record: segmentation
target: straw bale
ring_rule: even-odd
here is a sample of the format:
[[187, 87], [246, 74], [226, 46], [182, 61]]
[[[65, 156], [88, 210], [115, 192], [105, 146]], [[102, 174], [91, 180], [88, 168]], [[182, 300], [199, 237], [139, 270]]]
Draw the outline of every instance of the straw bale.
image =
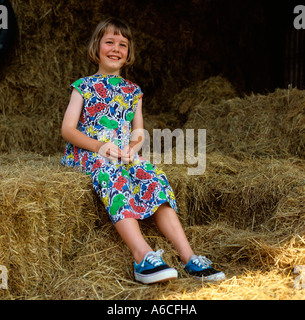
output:
[[[270, 159], [252, 160], [250, 159], [241, 161], [232, 157], [226, 156], [220, 153], [212, 153], [207, 155], [205, 173], [199, 176], [190, 176], [184, 175], [186, 183], [185, 196], [188, 209], [188, 225], [195, 225], [223, 219], [230, 221], [240, 228], [255, 228], [265, 221], [272, 217], [278, 205], [290, 192], [304, 183], [304, 170], [300, 163], [303, 163], [300, 159], [294, 158], [288, 160]], [[179, 174], [185, 171], [180, 170]]]
[[88, 183], [87, 178], [75, 172], [63, 172], [49, 168], [47, 164], [40, 162], [38, 166], [33, 160], [29, 164], [19, 163], [15, 159], [6, 164], [1, 160], [0, 213], [1, 255], [1, 264], [6, 265], [9, 270], [10, 278], [9, 283], [12, 296], [27, 296], [27, 291], [35, 295], [43, 292], [45, 286], [52, 281], [54, 271], [62, 269], [73, 251], [76, 244], [81, 243], [84, 235], [95, 226], [96, 214], [94, 196], [90, 189], [82, 187]]
[[64, 150], [64, 145], [65, 143], [61, 136], [60, 129], [60, 119], [51, 119], [37, 115], [33, 115], [30, 119], [26, 116], [20, 115], [16, 115], [8, 118], [0, 115], [0, 125], [1, 129], [0, 144], [0, 152], [6, 153], [7, 152], [15, 152], [29, 149], [33, 152], [47, 155], [56, 153], [59, 150]]
[[178, 94], [177, 94], [173, 100], [173, 109], [178, 111], [181, 116], [191, 111], [196, 105], [201, 104], [216, 104], [222, 100], [226, 100], [231, 99], [237, 96], [236, 91], [230, 82], [225, 78], [219, 75], [220, 76], [211, 77], [205, 80], [194, 84], [189, 87], [184, 89]]
[[[95, 73], [94, 66], [90, 64], [86, 56], [86, 49], [93, 27], [102, 17], [99, 13], [99, 1], [91, 4], [74, 1], [44, 1], [31, 0], [30, 3], [27, 1], [11, 0], [17, 18], [19, 31], [18, 40], [9, 61], [9, 67], [1, 70], [0, 83], [0, 152], [27, 151], [49, 154], [53, 154], [62, 149], [63, 143], [60, 134], [60, 128], [63, 115], [69, 100], [69, 85], [81, 76]], [[84, 28], [83, 21], [87, 21], [87, 32]], [[96, 14], [90, 15], [93, 10]]]
[[229, 155], [240, 158], [269, 157], [285, 157], [296, 156], [304, 158], [304, 129], [305, 119], [304, 115], [305, 105], [305, 96], [304, 91], [296, 89], [277, 89], [275, 92], [264, 95], [259, 94], [225, 100], [215, 103], [208, 101], [207, 103], [203, 102], [193, 106], [186, 122], [184, 128], [202, 128], [207, 130], [207, 148], [208, 152], [217, 150]]
[[151, 218], [139, 224], [147, 240], [154, 249], [165, 249], [164, 259], [171, 265], [177, 268], [180, 279], [164, 284], [145, 286], [134, 281], [132, 270], [133, 259], [129, 251], [115, 231], [105, 211], [95, 196], [87, 176], [58, 165], [61, 156], [45, 157], [35, 153], [0, 154], [0, 204], [1, 211], [0, 264], [7, 266], [9, 273], [8, 290], [0, 291], [2, 299], [177, 299], [302, 299], [303, 295], [293, 289], [291, 271], [297, 265], [304, 264], [304, 212], [303, 208], [304, 180], [304, 165], [301, 159], [267, 159], [243, 161], [216, 153], [208, 155], [206, 172], [200, 177], [188, 176], [182, 165], [159, 165], [165, 170], [177, 196], [180, 215], [188, 238], [196, 252], [207, 256], [217, 263], [215, 267], [226, 271], [229, 279], [216, 287], [202, 283], [188, 277], [178, 263], [176, 250], [160, 233]]

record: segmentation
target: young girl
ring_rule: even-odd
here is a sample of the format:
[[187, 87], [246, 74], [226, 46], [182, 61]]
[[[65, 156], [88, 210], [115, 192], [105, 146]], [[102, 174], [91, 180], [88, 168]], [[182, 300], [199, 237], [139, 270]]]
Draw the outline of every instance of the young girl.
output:
[[96, 74], [78, 80], [71, 85], [73, 89], [70, 101], [63, 119], [62, 128], [62, 137], [68, 141], [62, 163], [67, 166], [78, 167], [91, 176], [93, 181], [93, 187], [104, 204], [115, 228], [129, 248], [134, 258], [134, 271], [135, 279], [143, 283], [153, 283], [177, 278], [177, 271], [166, 264], [161, 257], [163, 250], [154, 251], [145, 240], [140, 230], [138, 221], [153, 215], [157, 226], [177, 250], [184, 268], [187, 273], [205, 280], [216, 281], [224, 279], [225, 274], [210, 267], [212, 262], [205, 257], [195, 255], [186, 237], [176, 213], [177, 207], [175, 198], [166, 176], [162, 171], [138, 155], [144, 141], [142, 110], [142, 98], [143, 94], [139, 86], [121, 77], [120, 70], [124, 67], [131, 65], [134, 60], [134, 51], [132, 35], [128, 26], [120, 20], [109, 18], [98, 25], [89, 44], [88, 54], [91, 61], [99, 67]]

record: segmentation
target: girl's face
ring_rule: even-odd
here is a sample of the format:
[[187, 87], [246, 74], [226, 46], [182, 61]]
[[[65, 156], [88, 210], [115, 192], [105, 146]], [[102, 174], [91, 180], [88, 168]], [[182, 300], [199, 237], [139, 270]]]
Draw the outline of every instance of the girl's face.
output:
[[99, 73], [105, 74], [120, 75], [120, 70], [124, 65], [126, 61], [128, 54], [128, 39], [122, 36], [121, 33], [117, 35], [114, 34], [114, 27], [109, 27], [100, 41], [99, 54], [100, 61], [99, 64]]

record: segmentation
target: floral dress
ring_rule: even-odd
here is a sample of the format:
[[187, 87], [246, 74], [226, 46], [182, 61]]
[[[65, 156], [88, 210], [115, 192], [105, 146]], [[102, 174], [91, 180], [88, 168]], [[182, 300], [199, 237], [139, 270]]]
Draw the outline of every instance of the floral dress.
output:
[[[110, 161], [96, 153], [77, 147], [68, 142], [61, 162], [64, 166], [77, 167], [92, 177], [93, 187], [104, 204], [113, 223], [126, 218], [144, 219], [152, 215], [162, 203], [168, 202], [173, 209], [177, 211], [175, 196], [164, 172], [137, 154], [132, 163], [126, 164], [119, 161]], [[83, 96], [84, 104], [77, 129], [92, 138], [105, 142], [110, 141], [114, 143], [121, 149], [128, 144], [131, 131], [131, 125], [136, 109], [138, 101], [143, 95], [139, 86], [119, 76], [109, 75], [95, 75], [79, 79], [71, 85]]]

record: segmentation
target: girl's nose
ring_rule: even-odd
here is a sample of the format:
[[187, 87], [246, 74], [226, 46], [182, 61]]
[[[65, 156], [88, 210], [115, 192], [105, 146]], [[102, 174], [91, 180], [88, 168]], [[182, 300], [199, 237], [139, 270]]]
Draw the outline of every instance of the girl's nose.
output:
[[112, 51], [117, 52], [119, 52], [119, 45], [118, 44], [114, 44]]

